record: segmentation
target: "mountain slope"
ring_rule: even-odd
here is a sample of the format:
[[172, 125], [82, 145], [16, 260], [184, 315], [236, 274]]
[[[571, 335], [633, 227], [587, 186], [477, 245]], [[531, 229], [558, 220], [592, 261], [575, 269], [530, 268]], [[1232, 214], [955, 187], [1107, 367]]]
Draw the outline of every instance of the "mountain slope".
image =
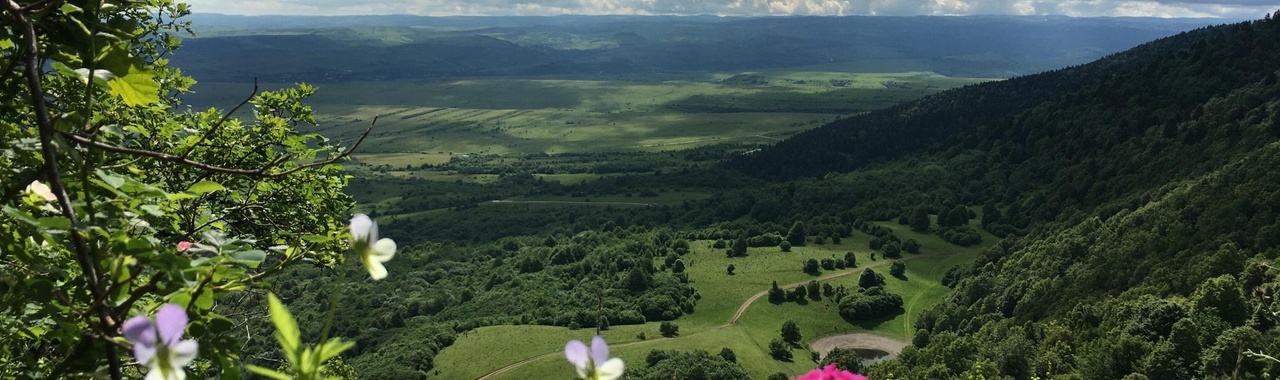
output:
[[[1280, 166], [1280, 48], [1280, 21], [1268, 20], [1207, 28], [1164, 39], [1079, 67], [950, 91], [888, 110], [840, 121], [731, 162], [729, 166], [761, 177], [783, 179], [853, 170], [824, 179], [850, 184], [891, 167], [910, 177], [898, 191], [935, 211], [947, 209], [918, 194], [955, 194], [952, 199], [1004, 215], [983, 220], [990, 230], [1012, 231], [1026, 226], [1025, 235], [1006, 239], [969, 269], [956, 271], [957, 289], [951, 299], [920, 318], [915, 344], [897, 360], [875, 367], [872, 378], [1041, 378], [1125, 379], [1274, 378], [1276, 366], [1249, 358], [1247, 351], [1280, 352], [1280, 333], [1271, 294], [1280, 288], [1275, 260], [1280, 256], [1280, 179], [1273, 168]], [[872, 203], [889, 207], [905, 204], [878, 199]], [[909, 210], [879, 211], [880, 218]]]

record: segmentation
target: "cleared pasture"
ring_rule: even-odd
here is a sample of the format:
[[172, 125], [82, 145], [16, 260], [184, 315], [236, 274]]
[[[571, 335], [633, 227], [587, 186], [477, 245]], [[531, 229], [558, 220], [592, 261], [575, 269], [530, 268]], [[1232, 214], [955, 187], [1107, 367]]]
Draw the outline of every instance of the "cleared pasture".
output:
[[[775, 247], [750, 248], [746, 257], [727, 258], [721, 249], [711, 248], [708, 241], [692, 242], [693, 251], [683, 258], [692, 283], [702, 296], [694, 313], [679, 317], [680, 336], [662, 339], [656, 323], [633, 326], [615, 326], [604, 335], [611, 343], [613, 355], [621, 357], [631, 366], [643, 366], [645, 355], [652, 349], [705, 350], [716, 354], [722, 347], [730, 347], [753, 378], [763, 378], [775, 372], [798, 374], [815, 367], [806, 348], [793, 348], [793, 362], [776, 361], [768, 355], [768, 341], [778, 337], [781, 324], [788, 319], [796, 321], [802, 330], [804, 346], [826, 335], [845, 332], [866, 331], [908, 341], [914, 331], [914, 317], [924, 309], [940, 301], [951, 290], [939, 284], [941, 277], [950, 267], [971, 263], [980, 251], [997, 240], [983, 232], [984, 244], [973, 247], [958, 247], [942, 241], [935, 236], [916, 233], [894, 223], [878, 223], [895, 230], [901, 239], [913, 238], [922, 244], [921, 254], [906, 254], [907, 271], [904, 280], [887, 275], [890, 260], [870, 261], [869, 236], [858, 231], [840, 244], [809, 245], [785, 254]], [[432, 378], [476, 378], [496, 369], [530, 358], [534, 360], [493, 377], [497, 379], [560, 378], [572, 373], [560, 352], [566, 340], [590, 338], [592, 330], [569, 330], [561, 327], [493, 326], [470, 332], [437, 356], [442, 370]], [[768, 289], [775, 280], [782, 286], [811, 279], [845, 273], [849, 275], [819, 281], [857, 290], [857, 275], [865, 268], [872, 268], [886, 277], [886, 289], [903, 296], [905, 312], [884, 320], [850, 323], [839, 316], [837, 305], [826, 297], [801, 304], [794, 302], [772, 304], [765, 298], [758, 299], [747, 308], [736, 324], [726, 325], [743, 302], [755, 294]], [[801, 272], [802, 262], [810, 258], [841, 257], [851, 250], [857, 257], [859, 268], [823, 272], [817, 277]], [[729, 263], [735, 264], [735, 275], [728, 275], [726, 269]], [[642, 330], [648, 339], [641, 341], [635, 336]], [[504, 339], [520, 339], [520, 343], [504, 344]], [[483, 357], [483, 364], [465, 360]]]

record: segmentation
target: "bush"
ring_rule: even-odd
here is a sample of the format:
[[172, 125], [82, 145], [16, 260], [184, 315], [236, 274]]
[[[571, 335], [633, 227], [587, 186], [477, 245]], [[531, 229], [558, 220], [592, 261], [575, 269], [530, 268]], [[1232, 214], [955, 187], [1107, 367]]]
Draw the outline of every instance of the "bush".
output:
[[839, 314], [848, 321], [868, 320], [893, 315], [901, 310], [903, 303], [901, 296], [885, 292], [879, 287], [869, 288], [865, 293], [853, 293], [843, 298], [838, 305]]
[[727, 274], [730, 275], [734, 275], [735, 267], [733, 264], [729, 264], [727, 267]]
[[900, 260], [895, 260], [891, 265], [890, 270], [890, 274], [895, 277], [900, 278], [904, 278], [905, 274], [905, 263]]
[[821, 267], [825, 270], [836, 270], [836, 260], [830, 257], [821, 259], [820, 264], [821, 262]]
[[803, 271], [808, 274], [815, 275], [821, 274], [819, 268], [820, 266], [818, 261], [814, 259], [809, 259], [804, 262]]
[[725, 347], [719, 352], [720, 357], [729, 362], [736, 363], [736, 355], [732, 349]]
[[884, 285], [885, 283], [883, 276], [870, 269], [865, 269], [859, 278], [859, 286], [865, 289]]
[[679, 326], [674, 323], [667, 321], [663, 321], [660, 326], [660, 333], [665, 337], [673, 337], [678, 335]]
[[824, 367], [828, 364], [834, 364], [839, 369], [855, 373], [860, 373], [864, 371], [862, 363], [862, 357], [854, 350], [842, 348], [833, 348], [820, 363], [820, 367]]
[[981, 237], [979, 233], [971, 227], [967, 225], [958, 225], [960, 226], [951, 227], [937, 230], [937, 235], [944, 240], [950, 243], [960, 246], [970, 246], [981, 243]]
[[784, 241], [779, 244], [779, 246], [782, 252], [790, 252], [792, 248], [792, 246], [790, 242]]
[[787, 344], [780, 339], [773, 339], [769, 345], [770, 354], [774, 359], [782, 361], [791, 361], [793, 356], [791, 351]]

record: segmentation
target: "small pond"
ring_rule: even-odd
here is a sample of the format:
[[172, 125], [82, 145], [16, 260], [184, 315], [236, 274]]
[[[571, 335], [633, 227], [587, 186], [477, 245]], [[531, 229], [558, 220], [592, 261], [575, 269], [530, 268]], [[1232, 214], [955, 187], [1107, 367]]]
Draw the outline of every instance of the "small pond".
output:
[[870, 365], [870, 364], [891, 359], [895, 357], [895, 355], [891, 353], [877, 349], [863, 348], [850, 348], [861, 357], [863, 366]]

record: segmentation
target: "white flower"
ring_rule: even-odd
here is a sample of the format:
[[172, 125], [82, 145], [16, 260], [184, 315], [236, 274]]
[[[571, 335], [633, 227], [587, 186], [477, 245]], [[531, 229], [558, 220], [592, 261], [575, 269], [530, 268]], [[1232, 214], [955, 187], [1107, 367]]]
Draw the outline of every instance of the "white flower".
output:
[[48, 186], [37, 180], [34, 181], [26, 187], [26, 191], [37, 195], [47, 201], [54, 201], [58, 198], [55, 195]]
[[624, 371], [624, 364], [621, 358], [609, 358], [609, 349], [607, 344], [601, 336], [595, 336], [589, 349], [582, 341], [572, 340], [567, 343], [565, 350], [568, 361], [575, 366], [579, 378], [587, 380], [614, 380], [620, 378]]
[[386, 238], [378, 239], [378, 231], [377, 224], [364, 214], [357, 214], [351, 221], [349, 226], [352, 236], [352, 246], [359, 256], [362, 262], [374, 280], [384, 279], [388, 274], [386, 269], [382, 263], [386, 262], [393, 258], [397, 247], [394, 241]]

